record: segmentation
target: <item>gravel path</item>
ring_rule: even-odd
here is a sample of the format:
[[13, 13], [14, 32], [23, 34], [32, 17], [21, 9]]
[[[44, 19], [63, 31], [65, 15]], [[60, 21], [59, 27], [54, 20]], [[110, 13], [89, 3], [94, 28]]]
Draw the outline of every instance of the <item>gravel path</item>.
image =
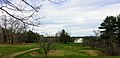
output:
[[40, 48], [35, 48], [31, 49], [24, 51], [13, 53], [3, 57], [1, 58], [14, 58], [14, 57], [28, 52], [33, 51], [38, 49]]

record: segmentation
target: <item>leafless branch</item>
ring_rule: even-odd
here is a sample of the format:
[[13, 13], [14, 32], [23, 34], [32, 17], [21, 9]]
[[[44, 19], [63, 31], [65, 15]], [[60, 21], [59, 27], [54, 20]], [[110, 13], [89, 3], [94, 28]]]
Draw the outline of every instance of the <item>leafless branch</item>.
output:
[[24, 0], [21, 0], [32, 8], [37, 12], [39, 11], [37, 10], [36, 9], [36, 8], [31, 5]]

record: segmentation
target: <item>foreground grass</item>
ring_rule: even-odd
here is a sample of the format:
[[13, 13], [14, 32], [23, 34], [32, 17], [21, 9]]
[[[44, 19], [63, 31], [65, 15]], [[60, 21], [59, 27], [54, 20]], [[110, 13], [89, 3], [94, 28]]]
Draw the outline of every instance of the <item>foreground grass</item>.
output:
[[21, 57], [15, 57], [18, 58], [120, 58], [120, 56], [84, 56], [76, 55], [72, 55], [60, 56], [54, 56], [42, 57], [34, 57], [30, 55], [26, 56], [25, 55]]
[[[45, 57], [43, 50], [41, 49], [36, 50], [27, 52], [27, 53], [22, 54], [15, 57], [14, 58], [120, 58], [120, 56], [102, 56], [105, 54], [101, 52], [96, 49], [93, 49], [89, 47], [85, 47], [79, 44], [75, 44], [71, 43], [69, 44], [55, 44], [53, 47], [55, 48], [53, 50], [49, 50], [51, 51], [49, 52], [47, 57]], [[0, 45], [0, 57], [8, 55], [12, 53], [20, 52], [23, 51], [31, 49], [31, 48], [35, 48], [39, 46], [38, 44], [32, 43], [33, 44], [18, 45]]]
[[[51, 50], [50, 51], [48, 54], [47, 58], [81, 58], [79, 57], [84, 58], [91, 58], [89, 56], [93, 57], [94, 56], [102, 56], [103, 55], [102, 52], [99, 51], [95, 49], [93, 49], [89, 47], [85, 47], [79, 44], [75, 44], [71, 43], [72, 44], [56, 44], [55, 43], [54, 48], [55, 49]], [[14, 57], [17, 58], [45, 58], [45, 57], [44, 53], [42, 49], [37, 49], [39, 50], [32, 51], [21, 55]]]
[[8, 55], [13, 53], [22, 51], [26, 50], [37, 47], [37, 44], [33, 43], [29, 44], [25, 44], [19, 45], [8, 44], [0, 45], [0, 57]]

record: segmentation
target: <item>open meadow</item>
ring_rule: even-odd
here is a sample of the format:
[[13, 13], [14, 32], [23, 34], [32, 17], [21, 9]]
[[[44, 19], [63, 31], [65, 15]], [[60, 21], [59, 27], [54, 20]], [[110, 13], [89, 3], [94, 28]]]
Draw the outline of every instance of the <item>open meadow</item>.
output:
[[[105, 54], [100, 51], [96, 49], [93, 49], [89, 47], [85, 47], [80, 44], [76, 44], [70, 43], [72, 44], [55, 44], [53, 49], [49, 51], [51, 52], [48, 53], [48, 56], [46, 57], [42, 49], [40, 48], [35, 50], [29, 51], [25, 53], [20, 54], [14, 57], [15, 58], [102, 58], [100, 57], [105, 58], [120, 58], [119, 56], [105, 56]], [[0, 52], [2, 52], [2, 55], [1, 56], [9, 55], [10, 53], [14, 53], [13, 54], [17, 52], [20, 52], [28, 50], [32, 48], [37, 48], [38, 46], [34, 44], [28, 44], [24, 45], [15, 45], [11, 46], [7, 45], [6, 46], [2, 45], [4, 46], [0, 49], [5, 49], [1, 51]], [[7, 48], [8, 47], [10, 48]]]

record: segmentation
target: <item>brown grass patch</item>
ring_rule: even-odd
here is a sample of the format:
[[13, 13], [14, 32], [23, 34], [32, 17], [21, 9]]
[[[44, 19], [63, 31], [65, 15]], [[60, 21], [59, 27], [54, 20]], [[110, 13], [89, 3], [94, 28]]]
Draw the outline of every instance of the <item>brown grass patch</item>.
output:
[[97, 50], [79, 50], [83, 52], [84, 52], [89, 55], [92, 56], [96, 56], [103, 55], [103, 53]]
[[35, 52], [28, 53], [32, 56], [39, 56], [39, 53]]
[[50, 56], [64, 56], [64, 51], [62, 50], [50, 50], [48, 54]]

